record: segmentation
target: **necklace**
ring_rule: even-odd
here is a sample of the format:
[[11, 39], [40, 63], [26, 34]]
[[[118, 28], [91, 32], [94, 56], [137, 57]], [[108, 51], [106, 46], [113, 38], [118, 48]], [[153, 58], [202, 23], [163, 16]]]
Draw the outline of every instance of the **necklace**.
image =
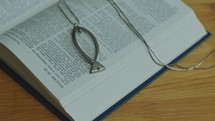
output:
[[[70, 23], [70, 24], [74, 25], [74, 27], [71, 34], [72, 35], [72, 39], [74, 43], [74, 44], [76, 47], [80, 52], [88, 63], [92, 65], [91, 66], [90, 73], [94, 73], [99, 72], [105, 70], [105, 67], [101, 64], [98, 62], [99, 49], [99, 45], [96, 38], [95, 37], [90, 31], [83, 27], [79, 26], [80, 22], [78, 18], [68, 5], [66, 1], [65, 0], [61, 0], [61, 4], [59, 1], [58, 6], [60, 10], [66, 18]], [[84, 52], [80, 46], [79, 47], [77, 36], [76, 38], [77, 33], [82, 34], [80, 33], [84, 33], [86, 34], [90, 37], [93, 42], [95, 49], [95, 55], [93, 59]], [[71, 21], [71, 20], [66, 13], [63, 8], [63, 4], [65, 6], [68, 11], [69, 9], [69, 11], [72, 15], [75, 18], [76, 22]]]
[[186, 67], [180, 66], [176, 64], [165, 64], [154, 51], [144, 38], [133, 25], [129, 20], [128, 18], [117, 4], [112, 0], [108, 0], [108, 1], [111, 5], [116, 11], [119, 16], [128, 27], [133, 33], [135, 35], [146, 45], [147, 49], [148, 52], [151, 58], [157, 65], [168, 68], [169, 69], [174, 71], [183, 72], [195, 70], [205, 70], [215, 68], [215, 65], [208, 67], [202, 68], [200, 67], [203, 63], [207, 62], [206, 61], [209, 57], [211, 55], [215, 53], [215, 50], [214, 50], [211, 52], [196, 65], [192, 67]]

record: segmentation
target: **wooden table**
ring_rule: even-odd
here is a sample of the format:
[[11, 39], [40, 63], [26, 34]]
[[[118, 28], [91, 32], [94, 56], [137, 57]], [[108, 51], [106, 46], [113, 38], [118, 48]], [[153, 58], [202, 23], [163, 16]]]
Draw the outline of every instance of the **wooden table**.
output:
[[[106, 121], [176, 121], [215, 121], [215, 69], [211, 70], [199, 71], [194, 71], [185, 73], [181, 73], [169, 71], [163, 75], [153, 83], [127, 103], [120, 108], [107, 118], [106, 117]], [[0, 68], [0, 121], [55, 121], [60, 120], [34, 98], [20, 86]], [[205, 26], [207, 30], [215, 34], [215, 0], [184, 0], [187, 4], [193, 8], [201, 21]], [[187, 65], [191, 65], [195, 64], [194, 61], [200, 59], [210, 51], [215, 49], [215, 36], [212, 36], [208, 41], [204, 43], [181, 62], [181, 64]], [[215, 56], [212, 56], [209, 60], [208, 64], [215, 64]]]

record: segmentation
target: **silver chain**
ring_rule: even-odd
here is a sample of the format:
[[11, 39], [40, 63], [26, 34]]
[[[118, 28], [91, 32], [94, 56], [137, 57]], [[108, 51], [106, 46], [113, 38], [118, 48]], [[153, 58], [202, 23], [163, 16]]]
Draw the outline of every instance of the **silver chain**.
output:
[[[80, 22], [78, 18], [68, 5], [66, 1], [65, 0], [61, 0], [58, 4], [58, 6], [60, 10], [63, 14], [69, 21], [70, 23], [76, 26], [77, 26], [81, 23]], [[77, 22], [76, 23], [71, 21], [71, 20], [66, 14], [66, 13], [63, 8], [62, 5], [66, 5], [65, 6], [69, 11], [75, 18]], [[60, 2], [61, 2], [61, 3], [60, 4]]]
[[214, 53], [215, 53], [215, 50], [211, 52], [195, 66], [191, 67], [186, 67], [180, 66], [176, 64], [165, 64], [154, 51], [144, 38], [133, 25], [129, 20], [128, 18], [117, 4], [112, 0], [108, 0], [109, 2], [113, 7], [116, 11], [119, 16], [123, 21], [136, 36], [144, 43], [147, 48], [149, 54], [152, 59], [157, 65], [166, 67], [167, 68], [174, 71], [183, 72], [195, 70], [205, 70], [215, 68], [215, 65], [208, 67], [204, 68], [200, 68], [200, 67], [209, 57], [211, 55]]

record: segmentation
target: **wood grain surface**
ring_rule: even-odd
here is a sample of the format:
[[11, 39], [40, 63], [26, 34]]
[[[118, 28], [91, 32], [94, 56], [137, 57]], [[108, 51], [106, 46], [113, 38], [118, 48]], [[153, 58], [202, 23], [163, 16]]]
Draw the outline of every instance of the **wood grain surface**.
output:
[[[212, 70], [195, 71], [183, 73], [169, 71], [164, 74], [153, 83], [145, 89], [138, 94], [128, 102], [117, 110], [104, 120], [109, 121], [215, 121], [215, 69]], [[54, 115], [26, 91], [10, 77], [0, 68], [0, 121], [58, 121], [59, 119]], [[194, 9], [198, 17], [207, 29], [209, 31], [215, 35], [215, 0], [182, 0]], [[179, 63], [182, 65], [192, 66], [199, 60], [203, 57], [209, 52], [215, 49], [215, 36], [213, 35], [209, 40], [204, 43]], [[211, 64], [215, 64], [215, 56], [213, 55], [209, 60], [206, 65]]]

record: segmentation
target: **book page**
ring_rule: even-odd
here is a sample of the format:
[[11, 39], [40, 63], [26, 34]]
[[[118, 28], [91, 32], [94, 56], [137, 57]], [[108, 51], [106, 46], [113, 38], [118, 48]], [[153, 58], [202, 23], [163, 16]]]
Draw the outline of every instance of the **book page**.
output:
[[[7, 32], [0, 36], [0, 41], [12, 51], [36, 76], [47, 89], [61, 101], [66, 105], [70, 103], [72, 99], [75, 99], [85, 93], [96, 85], [108, 80], [107, 78], [114, 75], [127, 65], [137, 58], [138, 58], [138, 55], [131, 55], [137, 50], [144, 45], [129, 29], [123, 22], [110, 4], [105, 0], [98, 0], [94, 1], [88, 0], [73, 0], [68, 1], [71, 8], [80, 20], [80, 25], [93, 33], [97, 39], [100, 47], [99, 60], [108, 70], [95, 74], [89, 74], [90, 64], [86, 62], [75, 46], [71, 37], [71, 33], [74, 26], [69, 23], [69, 22], [56, 5], [54, 5]], [[169, 35], [176, 32], [180, 27], [173, 29], [169, 29], [176, 24], [180, 24], [181, 20], [193, 12], [185, 6], [180, 1], [160, 0], [156, 1], [152, 0], [136, 0], [132, 1], [128, 0], [118, 0], [117, 2], [134, 25], [143, 36], [152, 43], [153, 42], [155, 46], [157, 41], [152, 41], [154, 37], [158, 37], [167, 31], [170, 31]], [[83, 41], [79, 41], [85, 51], [93, 58], [94, 56], [94, 48], [88, 36], [80, 34], [79, 39]], [[68, 17], [75, 22], [72, 15], [68, 14]], [[146, 6], [153, 6], [155, 3], [156, 7], [148, 8]], [[170, 36], [166, 35], [162, 38], [167, 38]]]
[[0, 3], [0, 34], [1, 34], [22, 22], [28, 18], [29, 18], [39, 12], [43, 10], [49, 6], [53, 5], [52, 4], [57, 2], [59, 0], [1, 0]]

